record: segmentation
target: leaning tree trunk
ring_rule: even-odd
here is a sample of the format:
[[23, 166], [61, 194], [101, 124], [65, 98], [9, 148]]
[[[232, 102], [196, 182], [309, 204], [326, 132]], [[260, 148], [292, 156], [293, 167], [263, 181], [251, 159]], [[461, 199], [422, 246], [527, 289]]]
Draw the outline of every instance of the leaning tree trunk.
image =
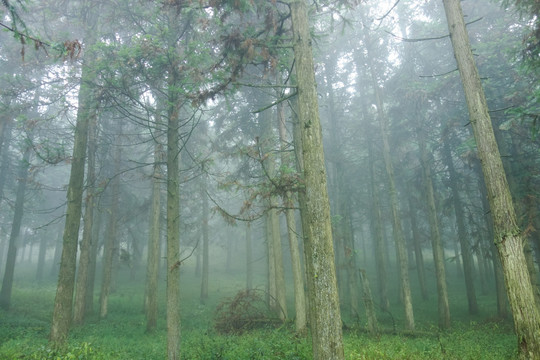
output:
[[497, 248], [503, 271], [509, 302], [513, 315], [515, 330], [518, 337], [518, 346], [520, 357], [524, 359], [540, 359], [540, 313], [537, 307], [523, 251], [523, 235], [518, 226], [516, 216], [505, 173], [497, 146], [485, 97], [470, 45], [462, 11], [459, 0], [443, 0], [454, 51], [461, 77], [469, 111], [470, 121], [472, 125], [486, 185], [494, 227], [494, 243]]
[[305, 187], [305, 210], [303, 224], [307, 276], [310, 306], [311, 330], [313, 349], [313, 359], [318, 360], [344, 360], [341, 318], [335, 268], [329, 205], [319, 112], [308, 18], [305, 0], [295, 0], [290, 3], [293, 29], [293, 38], [298, 97], [298, 117], [300, 124], [302, 143], [303, 174]]
[[200, 303], [205, 304], [208, 298], [209, 284], [209, 211], [209, 205], [207, 191], [207, 169], [206, 170], [203, 165], [203, 171], [200, 191], [202, 204], [202, 274], [201, 282]]

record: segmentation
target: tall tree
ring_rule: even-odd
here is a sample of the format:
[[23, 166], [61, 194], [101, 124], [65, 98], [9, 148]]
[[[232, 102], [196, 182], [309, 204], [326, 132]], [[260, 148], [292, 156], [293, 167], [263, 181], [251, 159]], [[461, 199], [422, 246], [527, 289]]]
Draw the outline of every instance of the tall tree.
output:
[[91, 6], [90, 2], [86, 1], [82, 3], [86, 9], [83, 24], [86, 31], [86, 44], [87, 50], [84, 55], [81, 79], [78, 97], [78, 107], [75, 127], [73, 151], [67, 197], [66, 221], [64, 230], [62, 251], [57, 289], [50, 335], [51, 342], [58, 344], [64, 343], [68, 335], [72, 314], [73, 297], [75, 282], [78, 239], [82, 209], [82, 200], [84, 188], [84, 181], [87, 140], [89, 122], [96, 110], [95, 92], [93, 88], [93, 84], [96, 77], [95, 71], [92, 67], [93, 58], [92, 47], [95, 42], [96, 31], [95, 27], [96, 23], [94, 16], [95, 7]]
[[523, 235], [517, 224], [516, 216], [505, 173], [493, 131], [487, 104], [482, 86], [471, 48], [460, 2], [459, 0], [443, 0], [446, 15], [452, 43], [464, 90], [479, 157], [480, 158], [494, 226], [494, 243], [497, 248], [503, 271], [509, 301], [513, 316], [515, 329], [518, 339], [519, 354], [522, 359], [540, 359], [540, 313], [537, 307], [523, 251]]
[[310, 320], [314, 360], [344, 360], [341, 318], [335, 268], [329, 205], [321, 128], [320, 123], [313, 57], [306, 2], [302, 0], [294, 0], [290, 4], [293, 33], [293, 39], [298, 97], [298, 117], [302, 143], [303, 178], [305, 186], [305, 210], [303, 224], [307, 276], [310, 307]]

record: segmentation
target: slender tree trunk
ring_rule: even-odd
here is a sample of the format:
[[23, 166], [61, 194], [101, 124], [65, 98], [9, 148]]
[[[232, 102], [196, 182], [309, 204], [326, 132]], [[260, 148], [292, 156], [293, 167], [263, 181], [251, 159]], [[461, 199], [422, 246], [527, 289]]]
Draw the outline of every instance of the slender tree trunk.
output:
[[[178, 90], [180, 82], [178, 71], [179, 59], [174, 57], [168, 70], [167, 117], [167, 202], [167, 213], [166, 282], [167, 286], [166, 292], [167, 340], [167, 360], [180, 360], [180, 235], [180, 175], [179, 171], [180, 151], [180, 102]], [[170, 52], [177, 47], [176, 40], [180, 10], [171, 2], [168, 9], [168, 24], [170, 33], [167, 39]]]
[[[301, 335], [305, 334], [307, 330], [307, 322], [306, 305], [302, 267], [299, 249], [299, 244], [294, 211], [294, 202], [291, 191], [287, 191], [283, 196], [283, 203], [285, 211], [290, 251], [292, 267], [295, 299], [295, 324], [296, 332]], [[291, 158], [287, 154], [287, 149], [286, 126], [283, 105], [281, 102], [278, 106], [278, 124], [280, 140], [281, 162], [282, 166], [292, 166]]]
[[443, 0], [455, 55], [463, 84], [471, 121], [484, 176], [494, 227], [494, 243], [497, 248], [502, 267], [509, 301], [513, 316], [515, 329], [518, 339], [519, 354], [522, 359], [540, 359], [540, 313], [535, 301], [534, 295], [523, 251], [523, 235], [518, 226], [513, 204], [501, 159], [496, 143], [485, 97], [472, 52], [459, 0]]
[[382, 91], [378, 83], [376, 71], [372, 58], [373, 54], [371, 47], [371, 41], [368, 30], [364, 30], [364, 38], [366, 42], [367, 56], [367, 61], [371, 76], [372, 86], [374, 90], [378, 116], [383, 145], [383, 154], [389, 185], [389, 193], [391, 204], [393, 230], [400, 276], [400, 283], [401, 293], [405, 316], [406, 325], [406, 329], [410, 331], [414, 331], [415, 327], [409, 276], [408, 269], [408, 260], [405, 240], [402, 227], [398, 197], [395, 182], [394, 167], [392, 161], [389, 140], [388, 119], [383, 106]]
[[252, 241], [251, 222], [247, 222], [246, 227], [245, 237], [246, 243], [246, 289], [248, 290], [252, 289], [253, 283], [253, 262]]
[[[90, 251], [90, 258], [88, 270], [87, 281], [87, 288], [86, 293], [85, 308], [86, 316], [93, 314], [94, 310], [94, 295], [95, 279], [97, 256], [101, 223], [102, 217], [100, 212], [94, 212], [95, 217], [92, 228], [93, 228], [91, 248]], [[97, 196], [96, 198], [96, 204], [97, 202]]]
[[[119, 148], [115, 150], [113, 177], [111, 187], [111, 201], [108, 228], [106, 232], [104, 243], [104, 249], [102, 266], [103, 270], [100, 297], [100, 318], [105, 318], [108, 314], [108, 300], [112, 285], [113, 273], [113, 265], [115, 256], [117, 252], [116, 248], [118, 244], [117, 239], [118, 214], [120, 191], [120, 179], [119, 174], [120, 168], [121, 150]], [[120, 129], [117, 133], [121, 133]]]
[[[146, 332], [152, 332], [156, 329], [158, 313], [158, 298], [159, 260], [161, 232], [160, 220], [161, 216], [161, 186], [163, 179], [163, 175], [161, 169], [161, 164], [164, 160], [163, 147], [158, 141], [154, 145], [154, 164], [152, 180], [152, 203], [151, 214], [150, 235], [148, 241], [147, 264], [146, 289], [146, 308]], [[156, 126], [161, 126], [161, 113], [158, 112], [155, 117]]]
[[206, 170], [203, 166], [203, 170], [201, 186], [201, 192], [200, 190], [202, 205], [202, 248], [203, 252], [202, 257], [202, 275], [201, 282], [200, 303], [205, 304], [208, 298], [209, 276], [209, 227], [208, 223], [209, 219], [209, 207], [207, 191], [207, 177]]
[[97, 117], [94, 113], [90, 120], [88, 136], [87, 185], [88, 183], [85, 200], [85, 208], [83, 232], [79, 260], [79, 266], [77, 274], [77, 280], [74, 306], [73, 323], [77, 325], [83, 324], [86, 311], [86, 296], [88, 276], [88, 268], [89, 268], [92, 239], [92, 230], [94, 215], [94, 189], [96, 177], [95, 170], [96, 137], [97, 127]]
[[457, 234], [460, 245], [461, 251], [467, 296], [469, 313], [474, 314], [478, 313], [478, 307], [475, 290], [474, 281], [474, 269], [472, 257], [472, 252], [465, 227], [463, 208], [457, 182], [457, 175], [455, 170], [448, 139], [444, 139], [443, 144], [443, 158], [448, 171], [450, 186], [452, 193], [452, 198], [457, 227]]
[[310, 307], [310, 320], [314, 360], [344, 360], [341, 318], [335, 268], [329, 205], [319, 113], [312, 51], [306, 4], [305, 0], [294, 0], [290, 4], [293, 28], [293, 36], [295, 63], [298, 86], [298, 113], [302, 142], [303, 177], [305, 185], [303, 230], [304, 234], [304, 250], [306, 254], [306, 265]]
[[[39, 246], [38, 260], [36, 272], [36, 279], [38, 283], [42, 283], [45, 264], [45, 260], [46, 252], [49, 242], [47, 236], [45, 236], [40, 239]], [[0, 260], [1, 258], [1, 250], [0, 252]], [[2, 246], [1, 244], [0, 247]]]
[[387, 266], [386, 247], [383, 234], [382, 225], [382, 218], [380, 204], [380, 199], [378, 185], [375, 174], [375, 161], [373, 151], [373, 142], [368, 138], [368, 143], [370, 174], [370, 178], [372, 201], [372, 214], [374, 214], [374, 218], [372, 219], [375, 245], [375, 260], [377, 272], [377, 280], [379, 295], [379, 299], [381, 310], [386, 311], [388, 310], [390, 305], [388, 297], [387, 284]]
[[418, 279], [420, 287], [423, 300], [429, 300], [429, 295], [426, 283], [425, 269], [423, 255], [419, 232], [417, 222], [417, 216], [414, 204], [411, 196], [409, 196], [409, 211], [411, 222], [411, 227], [413, 239], [413, 243], [415, 255], [415, 259], [417, 270]]
[[371, 335], [377, 335], [379, 332], [378, 323], [376, 315], [375, 308], [368, 279], [365, 270], [361, 269], [359, 271], [362, 284], [364, 300], [366, 314], [368, 327], [368, 330]]
[[24, 200], [28, 175], [29, 162], [31, 151], [31, 147], [29, 147], [23, 152], [23, 157], [20, 163], [17, 178], [18, 176], [18, 183], [17, 187], [13, 219], [9, 241], [8, 250], [2, 286], [0, 293], [0, 307], [6, 310], [10, 308], [14, 274], [15, 268], [15, 262], [17, 254], [17, 242], [19, 239], [21, 225], [24, 212]]
[[418, 138], [421, 162], [423, 170], [423, 175], [426, 192], [426, 197], [428, 209], [428, 215], [431, 233], [431, 237], [435, 270], [436, 271], [438, 302], [439, 328], [446, 329], [450, 327], [450, 314], [444, 262], [444, 255], [443, 248], [440, 236], [432, 179], [427, 150], [425, 142], [425, 132], [420, 130]]
[[[73, 296], [75, 284], [75, 278], [77, 254], [78, 236], [80, 226], [83, 191], [88, 128], [90, 119], [96, 111], [92, 85], [95, 75], [91, 67], [91, 51], [88, 49], [83, 64], [79, 94], [79, 102], [75, 129], [73, 151], [69, 184], [68, 185], [66, 218], [62, 244], [62, 251], [57, 289], [50, 335], [50, 341], [58, 345], [64, 343], [68, 335], [72, 313]], [[86, 42], [89, 49], [94, 42], [91, 35]]]

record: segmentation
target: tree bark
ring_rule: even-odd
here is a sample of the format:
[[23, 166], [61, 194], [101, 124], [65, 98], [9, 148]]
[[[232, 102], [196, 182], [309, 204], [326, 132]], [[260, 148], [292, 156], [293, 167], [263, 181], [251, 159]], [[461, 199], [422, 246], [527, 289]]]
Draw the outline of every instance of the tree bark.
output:
[[[288, 235], [292, 267], [295, 301], [295, 326], [297, 334], [304, 335], [307, 330], [307, 322], [306, 305], [302, 267], [299, 249], [299, 244], [296, 226], [296, 221], [294, 211], [294, 201], [291, 191], [287, 191], [282, 197], [285, 212]], [[287, 149], [286, 126], [283, 105], [281, 102], [278, 106], [278, 124], [280, 140], [280, 150], [282, 167], [287, 167], [292, 166], [291, 158], [287, 154]]]
[[95, 168], [96, 139], [97, 125], [97, 117], [95, 113], [90, 119], [88, 136], [87, 183], [87, 187], [85, 201], [85, 209], [83, 230], [83, 234], [80, 248], [79, 265], [77, 276], [76, 288], [73, 319], [74, 324], [79, 325], [83, 324], [86, 311], [86, 296], [88, 276], [88, 271], [90, 263], [91, 247], [93, 241], [92, 236], [92, 230], [94, 215], [94, 190], [96, 177]]
[[[63, 236], [59, 275], [50, 334], [50, 342], [59, 345], [64, 343], [68, 335], [72, 313], [73, 296], [75, 284], [75, 278], [77, 254], [78, 236], [80, 226], [85, 167], [85, 162], [89, 121], [95, 111], [95, 101], [92, 86], [95, 74], [91, 68], [91, 50], [86, 53], [83, 65], [78, 99], [79, 99], [77, 118], [75, 128], [73, 153], [68, 188], [66, 218]], [[90, 49], [93, 42], [91, 35], [86, 46]]]
[[341, 319], [335, 269], [329, 205], [321, 130], [312, 51], [306, 4], [304, 0], [294, 0], [290, 4], [293, 28], [293, 38], [298, 97], [298, 113], [302, 142], [303, 177], [305, 185], [304, 193], [305, 211], [303, 223], [304, 239], [304, 250], [306, 254], [306, 266], [310, 305], [310, 321], [313, 351], [313, 359], [318, 360], [344, 360]]
[[520, 358], [525, 359], [540, 359], [540, 313], [536, 305], [533, 291], [523, 251], [523, 236], [517, 224], [516, 216], [505, 173], [495, 139], [487, 104], [472, 52], [459, 0], [443, 0], [445, 10], [454, 51], [461, 77], [469, 111], [470, 121], [472, 125], [487, 190], [489, 203], [494, 226], [494, 243], [497, 248], [502, 267], [509, 301], [513, 316], [515, 330], [518, 337], [518, 347]]

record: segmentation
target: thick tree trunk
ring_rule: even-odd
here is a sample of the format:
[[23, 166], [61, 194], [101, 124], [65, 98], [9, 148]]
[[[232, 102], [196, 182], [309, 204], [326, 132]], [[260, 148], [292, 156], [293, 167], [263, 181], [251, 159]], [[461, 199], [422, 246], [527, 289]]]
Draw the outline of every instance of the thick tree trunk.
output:
[[[50, 335], [50, 342], [57, 344], [64, 343], [68, 335], [72, 313], [73, 296], [75, 284], [75, 278], [77, 254], [78, 238], [81, 217], [86, 153], [89, 121], [95, 112], [95, 103], [92, 86], [95, 75], [91, 67], [91, 58], [88, 51], [83, 64], [79, 94], [79, 102], [75, 129], [73, 151], [70, 176], [68, 187], [66, 218], [62, 244], [62, 250], [57, 290], [55, 299], [53, 316]], [[87, 48], [91, 47], [93, 41], [88, 39]]]
[[17, 186], [13, 220], [11, 230], [9, 241], [8, 250], [2, 286], [0, 293], [0, 307], [6, 310], [10, 307], [14, 273], [15, 269], [15, 262], [17, 254], [17, 242], [19, 239], [21, 224], [24, 212], [24, 200], [28, 175], [29, 162], [31, 151], [31, 147], [28, 147], [24, 152], [20, 163], [17, 178], [18, 176], [18, 184]]
[[472, 252], [465, 227], [463, 208], [457, 182], [457, 175], [455, 170], [451, 152], [448, 139], [446, 137], [443, 142], [443, 158], [448, 171], [450, 186], [452, 193], [453, 204], [457, 227], [457, 234], [461, 249], [461, 255], [463, 266], [468, 303], [468, 309], [470, 314], [474, 314], [478, 313], [478, 307], [475, 290], [474, 281], [474, 269], [472, 257]]
[[513, 204], [501, 159], [496, 143], [485, 97], [472, 52], [459, 0], [443, 0], [455, 55], [463, 84], [471, 121], [484, 176], [494, 227], [494, 243], [497, 248], [502, 267], [509, 301], [513, 316], [515, 329], [518, 339], [519, 354], [522, 359], [540, 359], [540, 313], [537, 307], [523, 251], [523, 235], [518, 226]]
[[84, 323], [84, 317], [86, 313], [86, 292], [88, 287], [87, 283], [88, 279], [88, 270], [90, 262], [92, 240], [92, 229], [94, 217], [94, 190], [96, 177], [95, 168], [96, 139], [97, 125], [97, 117], [94, 113], [90, 120], [88, 136], [87, 183], [88, 184], [86, 192], [84, 222], [79, 261], [79, 266], [77, 274], [76, 291], [75, 296], [73, 320], [74, 324], [79, 325]]
[[305, 0], [294, 0], [290, 4], [293, 28], [293, 37], [296, 73], [298, 85], [298, 113], [302, 142], [303, 175], [305, 186], [303, 199], [305, 208], [303, 223], [305, 254], [310, 306], [310, 320], [314, 360], [344, 360], [341, 318], [335, 268], [329, 205], [319, 113], [312, 51], [306, 4]]
[[429, 163], [427, 148], [425, 142], [425, 132], [420, 131], [418, 137], [420, 152], [420, 157], [423, 170], [423, 176], [426, 193], [426, 198], [428, 209], [428, 214], [434, 262], [436, 273], [438, 300], [438, 308], [439, 328], [446, 329], [450, 327], [450, 314], [444, 262], [444, 254], [439, 229], [431, 171]]
[[368, 279], [365, 270], [361, 269], [359, 271], [362, 284], [363, 291], [364, 303], [366, 314], [367, 320], [368, 330], [371, 335], [377, 335], [379, 332], [378, 323], [376, 315], [375, 308]]

